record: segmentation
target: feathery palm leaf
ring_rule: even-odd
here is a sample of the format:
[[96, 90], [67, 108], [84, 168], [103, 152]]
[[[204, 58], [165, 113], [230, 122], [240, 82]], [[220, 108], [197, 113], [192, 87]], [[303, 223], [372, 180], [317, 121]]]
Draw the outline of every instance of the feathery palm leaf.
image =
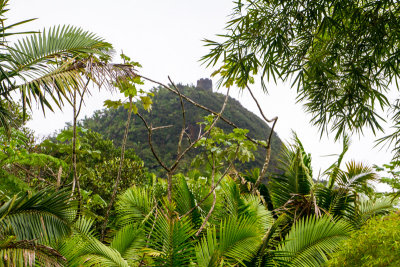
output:
[[116, 249], [107, 246], [94, 237], [92, 229], [93, 221], [83, 218], [79, 218], [74, 226], [74, 231], [72, 235], [58, 242], [58, 246], [57, 248], [60, 253], [66, 257], [67, 261], [67, 266], [109, 266], [127, 267], [129, 265], [126, 261]]
[[195, 232], [195, 231], [190, 221], [186, 216], [180, 219], [176, 218], [171, 218], [163, 214], [159, 214], [159, 216], [154, 219], [152, 225], [148, 227], [147, 233], [151, 233], [148, 240], [149, 248], [153, 254], [157, 255], [154, 259], [155, 266], [188, 266], [194, 257], [193, 243], [192, 238]]
[[84, 240], [86, 241], [86, 245], [80, 252], [81, 256], [76, 260], [77, 265], [74, 265], [75, 262], [71, 262], [71, 266], [96, 266], [125, 267], [129, 266], [127, 262], [116, 249], [109, 247], [102, 243], [97, 239], [92, 236], [84, 236]]
[[121, 254], [123, 258], [127, 260], [130, 265], [133, 265], [133, 263], [138, 261], [140, 254], [139, 250], [145, 246], [145, 242], [144, 230], [136, 225], [130, 224], [124, 227], [118, 231], [111, 242], [110, 247], [115, 249]]
[[367, 220], [374, 216], [386, 214], [396, 209], [395, 207], [396, 203], [391, 197], [384, 197], [375, 199], [360, 198], [357, 212], [354, 217], [353, 221], [357, 227], [361, 227]]
[[340, 172], [337, 179], [337, 183], [339, 187], [345, 190], [353, 190], [357, 192], [369, 193], [373, 190], [372, 186], [369, 182], [377, 180], [377, 176], [373, 169], [362, 164], [352, 161], [346, 164], [346, 171]]
[[320, 185], [315, 188], [315, 194], [317, 201], [318, 206], [323, 212], [328, 214], [333, 217], [337, 217], [350, 219], [354, 216], [355, 212], [355, 205], [357, 198], [355, 194], [350, 194], [346, 191], [340, 188], [328, 189], [330, 188]]
[[312, 179], [311, 156], [305, 152], [303, 146], [295, 134], [295, 145], [285, 149], [281, 157], [281, 168], [284, 174], [278, 174], [272, 177], [269, 186], [270, 193], [272, 202], [275, 209], [283, 206], [292, 198], [293, 194], [305, 195], [309, 194], [314, 183]]
[[24, 241], [14, 241], [15, 237], [10, 237], [4, 240], [0, 240], [0, 266], [37, 266], [38, 264], [41, 266], [56, 266], [54, 267], [62, 266], [66, 259], [58, 252], [52, 248], [47, 246], [38, 244], [34, 241], [22, 240]]
[[233, 265], [238, 264], [242, 264], [246, 261], [250, 261], [252, 257], [256, 252], [260, 243], [262, 238], [262, 234], [259, 223], [251, 217], [244, 217], [240, 218], [230, 217], [221, 222], [218, 236], [216, 228], [208, 228], [207, 233], [196, 246], [196, 263], [200, 266], [219, 266], [223, 261]]
[[260, 267], [265, 266], [280, 266], [284, 267], [286, 266], [290, 266], [290, 263], [285, 260], [289, 254], [284, 251], [275, 251], [278, 244], [279, 237], [281, 234], [282, 227], [285, 227], [290, 221], [286, 214], [280, 215], [265, 233], [261, 244], [258, 249], [256, 253], [249, 263], [248, 266]]
[[117, 206], [118, 220], [119, 225], [123, 226], [134, 223], [139, 222], [149, 217], [152, 213], [156, 204], [151, 189], [144, 187], [133, 186], [125, 191], [119, 198], [117, 202]]
[[92, 60], [89, 60], [87, 64], [80, 65], [81, 67], [77, 68], [75, 63], [89, 58], [94, 55], [103, 59], [107, 59], [112, 46], [101, 38], [90, 32], [84, 31], [80, 28], [71, 26], [56, 26], [37, 34], [33, 34], [18, 41], [13, 46], [9, 47], [7, 52], [10, 56], [8, 76], [22, 79], [23, 83], [3, 90], [6, 92], [19, 88], [24, 102], [30, 100], [32, 96], [38, 100], [41, 105], [51, 107], [46, 97], [47, 93], [59, 105], [58, 101], [62, 101], [62, 97], [67, 97], [66, 93], [71, 89], [75, 89], [81, 87], [83, 83], [80, 73], [85, 72], [90, 74]]
[[351, 225], [343, 220], [334, 220], [328, 216], [323, 216], [318, 218], [314, 216], [308, 216], [296, 222], [289, 233], [285, 238], [285, 242], [278, 247], [278, 251], [285, 251], [290, 253], [292, 255], [287, 259], [295, 266], [319, 266], [328, 260], [327, 255], [332, 252], [338, 249], [340, 242], [348, 238], [349, 234], [352, 229]]
[[30, 197], [26, 195], [20, 197], [16, 196], [5, 203], [0, 208], [0, 234], [3, 232], [14, 233], [18, 240], [32, 240], [37, 239], [40, 241], [51, 241], [71, 233], [71, 223], [75, 215], [76, 202], [71, 200], [68, 191], [62, 191], [51, 193], [47, 190], [43, 190]]
[[[196, 206], [195, 199], [194, 195], [189, 188], [186, 180], [183, 175], [175, 176], [174, 192], [173, 196], [176, 204], [176, 208], [177, 212], [181, 215], [185, 214], [189, 211]], [[197, 225], [201, 224], [200, 218], [200, 214], [198, 209], [194, 209], [189, 215], [192, 222]]]
[[345, 134], [343, 138], [342, 151], [339, 155], [337, 161], [328, 168], [324, 173], [325, 176], [326, 174], [329, 178], [327, 186], [329, 189], [333, 189], [333, 188], [336, 183], [337, 178], [339, 171], [340, 173], [340, 167], [344, 157], [348, 150], [350, 145], [350, 140], [348, 136], [346, 135]]

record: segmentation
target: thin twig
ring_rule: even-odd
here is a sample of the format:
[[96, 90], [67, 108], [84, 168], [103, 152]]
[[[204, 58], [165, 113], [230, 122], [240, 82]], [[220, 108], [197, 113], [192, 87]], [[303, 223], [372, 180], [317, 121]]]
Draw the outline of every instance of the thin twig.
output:
[[236, 150], [236, 152], [235, 156], [232, 160], [228, 167], [227, 167], [222, 175], [215, 185], [211, 188], [209, 193], [193, 207], [190, 210], [180, 217], [181, 218], [188, 215], [201, 205], [213, 192], [227, 174], [230, 169], [233, 165], [234, 161], [236, 160], [237, 154], [239, 150], [239, 145]]
[[[182, 94], [182, 98], [186, 100], [188, 102], [199, 108], [204, 110], [214, 115], [218, 115], [218, 113], [196, 102], [190, 98], [185, 95]], [[144, 76], [140, 75], [137, 75], [140, 77], [144, 79], [159, 85], [163, 87], [173, 93], [179, 95], [179, 93], [175, 90], [168, 86], [162, 83], [153, 80]], [[220, 118], [223, 121], [234, 128], [239, 128], [237, 125], [221, 115]], [[258, 141], [252, 138], [246, 134], [246, 138], [253, 143], [261, 146], [266, 147], [266, 146], [262, 144]]]
[[269, 165], [271, 153], [271, 140], [277, 120], [277, 117], [274, 121], [270, 134], [268, 138], [266, 151], [266, 155], [262, 169], [256, 182], [253, 189], [253, 191], [254, 193], [256, 189], [257, 190], [266, 172]]
[[248, 85], [246, 85], [246, 87], [250, 93], [251, 96], [256, 104], [261, 115], [264, 120], [268, 123], [273, 123], [270, 133], [267, 139], [266, 152], [266, 154], [263, 166], [261, 171], [254, 185], [253, 189], [253, 193], [257, 193], [256, 192], [266, 172], [269, 165], [271, 154], [271, 141], [274, 131], [275, 126], [278, 119], [278, 117], [275, 117], [271, 119], [268, 119], [265, 115], [258, 101], [252, 92], [252, 91]]
[[[199, 229], [196, 233], [195, 236], [198, 236], [202, 231], [210, 217], [215, 207], [216, 201], [216, 193], [214, 189], [213, 192], [213, 202], [211, 207], [200, 228]], [[214, 187], [215, 179], [215, 159], [213, 154], [212, 171], [212, 175], [211, 173], [212, 178], [212, 182], [211, 187], [212, 189]]]
[[14, 164], [15, 166], [25, 172], [29, 175], [36, 178], [37, 179], [50, 185], [52, 185], [52, 183], [43, 178], [40, 177], [40, 176], [33, 173], [29, 170], [25, 168], [18, 164]]
[[121, 179], [121, 175], [124, 161], [126, 145], [132, 113], [133, 105], [132, 100], [133, 102], [132, 96], [130, 96], [129, 99], [129, 108], [128, 117], [126, 123], [123, 139], [121, 150], [121, 155], [120, 162], [117, 175], [112, 194], [110, 201], [107, 208], [104, 221], [101, 232], [101, 241], [104, 241], [105, 234], [105, 230], [109, 219], [109, 215], [113, 204], [115, 200], [118, 189], [119, 184]]
[[82, 103], [83, 105], [84, 95], [87, 89], [88, 85], [90, 81], [90, 77], [89, 79], [88, 77], [87, 82], [84, 87], [81, 95], [79, 96], [81, 97], [79, 107], [77, 112], [75, 116], [76, 116], [76, 120], [77, 119], [81, 111]]
[[225, 108], [228, 101], [230, 89], [228, 88], [224, 102], [222, 107], [220, 111], [217, 115], [213, 122], [210, 126], [209, 129], [202, 134], [185, 149], [182, 153], [177, 156], [177, 158], [173, 164], [170, 169], [173, 171], [177, 167], [180, 162], [180, 161], [185, 154], [205, 136], [211, 131], [218, 121]]
[[151, 129], [153, 131], [163, 129], [173, 127], [173, 125], [167, 125], [165, 126], [152, 127]]
[[183, 99], [182, 95], [177, 87], [168, 75], [168, 78], [172, 85], [178, 93], [180, 101], [182, 114], [182, 127], [181, 132], [179, 138], [177, 152], [178, 156], [181, 152], [181, 149], [183, 137], [185, 132], [186, 132], [186, 114]]
[[161, 160], [155, 151], [154, 146], [153, 148], [152, 137], [152, 130], [151, 126], [149, 126], [147, 122], [142, 115], [138, 112], [137, 115], [143, 122], [148, 131], [148, 142], [153, 155], [156, 159], [159, 164], [168, 172], [170, 172], [170, 170]]
[[275, 121], [279, 118], [277, 117], [275, 117], [271, 119], [267, 119], [267, 117], [265, 116], [259, 103], [255, 96], [253, 94], [249, 86], [247, 84], [246, 86], [250, 93], [258, 108], [261, 115], [264, 119], [266, 122], [270, 123]]

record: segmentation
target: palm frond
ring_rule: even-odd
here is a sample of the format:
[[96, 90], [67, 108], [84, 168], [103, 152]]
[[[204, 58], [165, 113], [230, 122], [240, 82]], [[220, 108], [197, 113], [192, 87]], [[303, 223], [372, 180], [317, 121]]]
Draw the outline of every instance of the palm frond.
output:
[[236, 182], [231, 179], [227, 178], [221, 184], [221, 207], [225, 213], [221, 213], [219, 217], [221, 221], [227, 216], [231, 216], [237, 218], [244, 213], [245, 213], [248, 207], [244, 200], [241, 196], [240, 187]]
[[276, 251], [276, 246], [277, 248], [279, 238], [281, 234], [282, 227], [285, 227], [291, 221], [286, 214], [282, 214], [282, 215], [278, 217], [265, 233], [261, 243], [256, 253], [251, 260], [248, 265], [256, 267], [271, 266], [281, 266], [283, 267], [291, 265], [286, 259], [288, 258], [288, 252], [282, 251]]
[[342, 189], [338, 188], [330, 189], [329, 187], [319, 186], [315, 190], [315, 195], [317, 200], [317, 204], [320, 209], [325, 213], [331, 216], [337, 218], [335, 217], [345, 218], [349, 219], [354, 216], [355, 212], [356, 195], [352, 194]]
[[278, 174], [272, 177], [268, 187], [274, 208], [278, 208], [281, 207], [290, 200], [293, 194], [308, 195], [314, 183], [312, 179], [311, 156], [305, 152], [302, 144], [295, 134], [295, 144], [290, 147], [283, 150], [280, 161], [282, 172], [282, 174]]
[[13, 67], [19, 71], [23, 71], [31, 69], [35, 69], [39, 70], [44, 67], [39, 64], [44, 63], [57, 63], [57, 59], [61, 60], [64, 58], [73, 58], [79, 56], [91, 54], [104, 57], [108, 57], [112, 46], [101, 38], [90, 32], [84, 30], [78, 27], [67, 25], [50, 27], [48, 30], [44, 29], [42, 33], [34, 34], [17, 41], [13, 46], [9, 47], [9, 52], [14, 61]]
[[148, 241], [149, 247], [153, 253], [159, 255], [154, 258], [155, 266], [188, 266], [194, 257], [194, 250], [192, 238], [195, 232], [195, 230], [187, 216], [180, 219], [176, 218], [170, 218], [160, 213], [157, 218], [155, 218], [151, 226], [147, 231], [150, 233]]
[[50, 266], [60, 267], [64, 264], [66, 259], [59, 252], [54, 249], [50, 247], [38, 244], [36, 242], [32, 241], [25, 240], [21, 241], [13, 241], [12, 242], [13, 238], [10, 238], [0, 241], [0, 265], [3, 266]]
[[118, 224], [121, 226], [138, 222], [143, 220], [149, 216], [153, 210], [156, 204], [152, 194], [151, 190], [144, 187], [133, 186], [120, 196], [117, 202]]
[[85, 236], [86, 242], [87, 242], [85, 248], [81, 250], [81, 255], [77, 261], [80, 265], [76, 265], [79, 266], [83, 265], [86, 266], [96, 266], [125, 267], [129, 266], [127, 262], [116, 249], [109, 247], [102, 243], [97, 239], [91, 236]]
[[227, 262], [233, 265], [240, 263], [241, 264], [246, 261], [250, 261], [253, 255], [255, 254], [262, 239], [262, 235], [257, 221], [249, 217], [245, 217], [239, 218], [231, 217], [221, 222], [219, 233], [219, 238], [217, 238], [217, 232], [216, 228], [207, 229], [207, 235], [203, 237], [201, 241], [196, 246], [196, 263], [200, 266], [218, 266], [222, 261]]
[[378, 179], [378, 177], [371, 167], [365, 166], [361, 163], [357, 163], [353, 161], [351, 161], [346, 164], [346, 171], [339, 174], [337, 182], [338, 186], [346, 190], [354, 190], [358, 192], [362, 192], [367, 194], [373, 190], [372, 185], [369, 183]]
[[71, 224], [76, 212], [76, 202], [70, 199], [69, 192], [65, 191], [54, 192], [52, 193], [47, 190], [43, 190], [30, 197], [26, 195], [19, 197], [16, 196], [4, 204], [0, 209], [0, 231], [10, 230], [17, 236], [18, 240], [32, 240], [36, 239], [44, 241], [51, 241], [71, 233]]
[[218, 249], [217, 235], [215, 227], [211, 228], [207, 228], [207, 232], [206, 236], [202, 238], [200, 242], [197, 244], [195, 249], [196, 253], [196, 262], [198, 266], [203, 267], [214, 266], [218, 266], [220, 259], [221, 255]]
[[328, 168], [324, 173], [324, 175], [326, 175], [329, 177], [327, 187], [331, 189], [333, 188], [336, 183], [337, 178], [338, 174], [340, 171], [340, 167], [344, 157], [348, 150], [350, 145], [350, 140], [349, 136], [345, 135], [344, 134], [343, 140], [342, 151], [339, 155], [337, 161]]
[[271, 227], [274, 223], [274, 219], [271, 212], [267, 210], [260, 200], [259, 196], [253, 195], [243, 195], [242, 197], [247, 208], [245, 214], [242, 215], [244, 215], [255, 218], [257, 219], [258, 223], [261, 227], [262, 230], [265, 231]]
[[84, 266], [108, 266], [129, 267], [127, 262], [116, 249], [107, 246], [94, 237], [92, 227], [94, 221], [81, 217], [75, 222], [73, 234], [61, 240], [59, 240], [57, 250], [63, 255], [64, 255], [67, 261], [67, 266], [75, 267]]
[[30, 106], [33, 99], [37, 101], [43, 109], [46, 106], [51, 109], [48, 97], [54, 101], [56, 105], [61, 106], [64, 98], [68, 99], [67, 93], [72, 89], [76, 90], [84, 85], [83, 80], [82, 73], [84, 73], [94, 81], [96, 76], [102, 76], [103, 71], [97, 71], [98, 67], [104, 68], [104, 65], [98, 64], [98, 60], [107, 61], [110, 57], [112, 50], [112, 46], [101, 38], [94, 34], [76, 27], [66, 25], [52, 27], [42, 32], [33, 34], [17, 41], [14, 45], [7, 47], [5, 56], [2, 60], [0, 82], [0, 92], [1, 96], [6, 97], [14, 90], [20, 90], [23, 106], [25, 111], [27, 105]]
[[283, 251], [287, 252], [291, 255], [287, 260], [291, 262], [294, 266], [321, 266], [328, 258], [328, 254], [338, 249], [340, 242], [347, 239], [352, 229], [351, 225], [343, 220], [333, 220], [332, 217], [324, 216], [318, 218], [314, 216], [309, 216], [298, 221], [294, 224], [291, 230], [285, 238], [284, 243], [278, 247], [278, 251]]
[[353, 221], [355, 222], [357, 227], [361, 227], [366, 221], [375, 216], [379, 215], [383, 215], [395, 210], [396, 210], [395, 206], [397, 203], [390, 197], [380, 197], [382, 198], [373, 199], [361, 198], [358, 206], [357, 213]]
[[[176, 208], [177, 212], [181, 215], [185, 214], [189, 211], [194, 207], [196, 206], [194, 194], [191, 192], [189, 188], [186, 180], [184, 176], [180, 175], [175, 177], [174, 191], [173, 189], [174, 194], [173, 196], [176, 204]], [[197, 208], [190, 213], [191, 221], [196, 225], [202, 224], [201, 223], [200, 218], [200, 214]]]
[[145, 246], [145, 242], [144, 230], [136, 225], [130, 224], [124, 227], [118, 231], [111, 242], [110, 247], [118, 251], [122, 256], [122, 257], [128, 261], [128, 263], [132, 263], [138, 260], [138, 255], [140, 255], [139, 250]]

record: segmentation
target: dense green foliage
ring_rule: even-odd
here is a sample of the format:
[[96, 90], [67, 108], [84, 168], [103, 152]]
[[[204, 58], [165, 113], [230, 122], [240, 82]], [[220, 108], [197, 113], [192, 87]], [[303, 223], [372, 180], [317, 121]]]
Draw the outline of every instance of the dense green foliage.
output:
[[355, 231], [348, 240], [341, 245], [340, 251], [333, 255], [333, 259], [328, 262], [327, 266], [400, 266], [400, 260], [399, 256], [400, 252], [400, 234], [399, 230], [400, 226], [400, 219], [399, 214], [395, 213], [388, 216], [376, 217], [368, 221], [359, 231]]
[[[344, 164], [343, 159], [349, 145], [349, 138], [343, 134], [343, 150], [335, 162], [316, 179], [312, 169], [312, 158], [295, 134], [292, 144], [282, 145], [275, 132], [270, 143], [268, 137], [272, 130], [256, 116], [246, 110], [236, 101], [213, 92], [191, 86], [163, 86], [147, 92], [138, 88], [146, 79], [135, 72], [139, 64], [122, 54], [123, 64], [108, 64], [110, 44], [90, 33], [68, 26], [33, 35], [12, 46], [5, 46], [5, 40], [0, 42], [0, 117], [0, 266], [259, 266], [321, 266], [398, 265], [399, 241], [399, 215], [393, 212], [398, 206], [399, 175], [397, 162], [374, 168], [379, 171], [386, 169], [391, 176], [383, 179], [394, 191], [389, 194], [377, 193], [372, 185], [380, 179], [374, 169], [353, 160]], [[215, 63], [221, 54], [225, 55], [223, 67], [219, 71], [228, 86], [235, 83], [244, 89], [261, 66], [265, 75], [279, 74], [283, 78], [298, 71], [300, 96], [307, 100], [310, 113], [314, 113], [330, 99], [334, 103], [313, 119], [324, 131], [330, 121], [339, 134], [348, 129], [358, 131], [365, 124], [379, 129], [374, 113], [374, 102], [387, 103], [379, 93], [393, 77], [397, 77], [396, 63], [389, 58], [398, 50], [379, 50], [381, 43], [371, 48], [367, 45], [380, 36], [375, 30], [381, 26], [383, 35], [391, 37], [390, 33], [398, 33], [396, 25], [389, 29], [396, 20], [397, 5], [389, 1], [370, 2], [316, 1], [258, 1], [239, 2], [235, 15], [228, 27], [233, 27], [227, 42], [216, 46], [206, 58]], [[43, 106], [51, 107], [47, 99], [58, 101], [69, 97], [70, 90], [74, 112], [73, 124], [55, 136], [37, 144], [31, 132], [23, 126], [25, 106], [35, 99]], [[76, 99], [83, 80], [97, 82], [104, 77], [130, 100], [105, 101], [105, 107], [117, 109], [97, 112], [93, 118], [83, 120], [78, 128], [76, 124], [78, 115]], [[1, 37], [7, 37], [10, 27], [4, 26], [6, 1], [0, 1]], [[22, 97], [22, 109], [11, 100], [13, 90], [19, 90]], [[161, 178], [146, 170], [144, 161], [154, 173], [160, 164], [166, 172]], [[193, 106], [191, 100], [217, 111], [208, 113]], [[152, 154], [147, 144], [147, 133], [153, 139], [156, 151]], [[240, 127], [232, 128], [223, 123], [226, 117]], [[370, 52], [376, 50], [375, 61], [367, 64]], [[132, 113], [142, 119], [129, 124]], [[357, 41], [365, 39], [366, 48], [360, 48]], [[388, 39], [388, 43], [397, 46], [397, 38]], [[178, 98], [181, 92], [192, 99]], [[266, 38], [267, 44], [260, 42], [259, 36]], [[265, 151], [256, 150], [257, 146], [266, 147]], [[104, 70], [95, 76], [97, 67]], [[265, 177], [269, 178], [267, 183], [260, 183]]]
[[400, 72], [399, 57], [400, 5], [397, 1], [387, 0], [364, 0], [354, 1], [332, 0], [291, 0], [275, 1], [258, 0], [250, 1], [236, 1], [231, 19], [227, 23], [226, 34], [220, 35], [221, 39], [207, 42], [211, 49], [208, 55], [203, 58], [208, 64], [218, 66], [216, 73], [220, 74], [224, 85], [236, 84], [243, 89], [259, 77], [266, 90], [265, 81], [274, 81], [278, 79], [291, 82], [293, 87], [297, 87], [298, 97], [304, 104], [306, 111], [312, 115], [311, 123], [319, 127], [322, 132], [336, 132], [336, 138], [341, 138], [343, 132], [362, 132], [366, 126], [374, 131], [382, 129], [382, 119], [378, 109], [390, 108], [393, 103], [396, 111], [393, 117], [396, 128], [392, 140], [399, 149], [398, 100], [392, 103], [385, 95], [390, 85], [397, 86]]
[[[153, 99], [153, 107], [150, 113], [145, 111], [139, 107], [139, 111], [154, 127], [163, 126], [172, 126], [172, 127], [155, 131], [153, 135], [153, 140], [156, 148], [161, 158], [167, 162], [171, 162], [177, 154], [176, 149], [178, 142], [181, 129], [181, 122], [182, 118], [179, 97], [165, 89], [161, 88], [153, 89], [154, 96]], [[127, 115], [127, 111], [122, 108], [118, 109], [106, 109], [101, 111], [97, 111], [91, 118], [86, 118], [80, 122], [82, 126], [102, 134], [113, 141], [120, 146]], [[236, 100], [230, 97], [223, 116], [235, 123], [239, 128], [248, 129], [250, 136], [256, 139], [263, 140], [270, 134], [270, 127], [254, 114], [247, 110]], [[153, 171], [159, 169], [159, 165], [154, 158], [150, 150], [148, 143], [148, 133], [141, 120], [136, 118], [129, 130], [127, 147], [133, 148], [144, 161], [147, 167]], [[178, 85], [181, 92], [195, 101], [215, 111], [219, 111], [224, 101], [224, 95], [191, 86]], [[186, 102], [185, 103], [186, 122], [189, 134], [193, 140], [199, 134], [199, 127], [198, 123], [204, 121], [203, 117], [209, 115], [207, 112]], [[277, 134], [274, 134], [272, 140], [272, 158], [270, 164], [269, 170], [276, 170], [277, 162], [277, 156], [281, 150], [282, 144]], [[248, 169], [255, 167], [261, 168], [264, 161], [265, 149], [260, 148], [255, 154], [256, 161], [244, 165]], [[223, 122], [219, 122], [217, 126], [227, 132], [232, 131], [232, 127]], [[196, 153], [191, 153], [188, 157], [185, 162], [190, 163]], [[190, 165], [186, 164], [186, 168]]]

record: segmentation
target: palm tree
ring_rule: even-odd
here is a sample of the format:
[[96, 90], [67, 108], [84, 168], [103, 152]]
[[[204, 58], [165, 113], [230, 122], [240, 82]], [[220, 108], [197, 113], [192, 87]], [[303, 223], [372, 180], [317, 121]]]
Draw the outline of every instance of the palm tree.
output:
[[[6, 38], [12, 35], [23, 33], [11, 33], [9, 29], [32, 20], [23, 21], [4, 27], [5, 15], [7, 11], [8, 0], [0, 2], [0, 89], [0, 100], [4, 100], [11, 99], [11, 92], [19, 91], [24, 110], [31, 105], [32, 100], [36, 100], [43, 109], [46, 107], [52, 110], [50, 99], [59, 107], [63, 104], [63, 100], [68, 98], [71, 91], [85, 86], [85, 77], [100, 84], [104, 82], [104, 78], [112, 76], [116, 68], [108, 68], [101, 62], [106, 62], [110, 57], [113, 46], [94, 34], [77, 27], [69, 26], [55, 26], [41, 32], [29, 32], [30, 36], [20, 39], [13, 45], [8, 45]], [[7, 107], [0, 101], [0, 126], [8, 127], [7, 120], [8, 116]]]
[[341, 170], [341, 165], [343, 158], [349, 147], [349, 139], [344, 137], [343, 150], [336, 162], [329, 167], [324, 173], [326, 178], [324, 182], [313, 180], [310, 155], [305, 152], [304, 148], [299, 139], [295, 136], [295, 143], [285, 150], [281, 158], [281, 166], [282, 172], [272, 177], [268, 185], [268, 189], [274, 210], [275, 214], [286, 214], [295, 221], [301, 218], [313, 215], [320, 216], [324, 214], [337, 218], [342, 218], [352, 223], [353, 226], [358, 227], [370, 217], [378, 214], [385, 213], [393, 209], [394, 203], [387, 198], [376, 199], [371, 192], [374, 192], [371, 182], [376, 181], [378, 177], [372, 169], [362, 164], [352, 161], [346, 164], [346, 168]]

